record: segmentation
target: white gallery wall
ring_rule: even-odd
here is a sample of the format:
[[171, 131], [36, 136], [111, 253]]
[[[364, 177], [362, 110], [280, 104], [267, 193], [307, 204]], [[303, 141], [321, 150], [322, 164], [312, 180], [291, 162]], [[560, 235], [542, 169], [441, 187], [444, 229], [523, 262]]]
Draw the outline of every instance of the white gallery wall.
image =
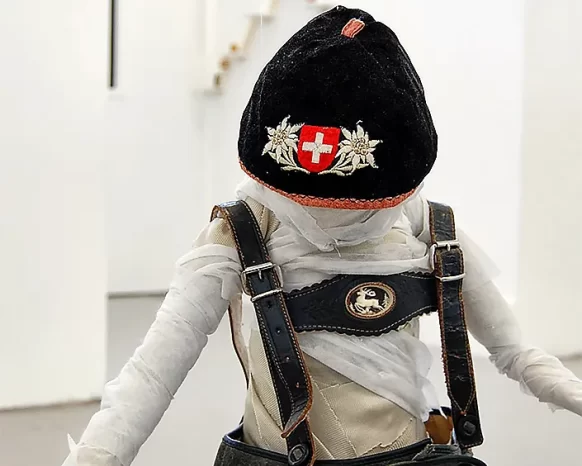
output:
[[[281, 44], [320, 10], [306, 1], [281, 0], [272, 20], [266, 18], [244, 61], [235, 61], [226, 75], [222, 95], [201, 95], [200, 87], [208, 84], [208, 49], [214, 54], [216, 64], [231, 43], [239, 40], [247, 23], [245, 13], [259, 12], [266, 3], [259, 0], [202, 2], [178, 1], [170, 8], [153, 1], [126, 0], [120, 12], [120, 88], [108, 97], [109, 151], [108, 205], [110, 262], [109, 291], [163, 290], [168, 286], [175, 260], [185, 252], [206, 222], [213, 203], [232, 199], [234, 187], [242, 177], [236, 158], [239, 120], [260, 70]], [[396, 30], [422, 76], [440, 137], [440, 159], [426, 185], [426, 195], [455, 206], [460, 223], [490, 254], [502, 271], [498, 282], [510, 300], [514, 299], [517, 280], [517, 216], [523, 68], [523, 0], [468, 4], [459, 0], [448, 0], [437, 3], [364, 0], [352, 3], [368, 10]], [[491, 24], [495, 24], [495, 34], [491, 34]]]
[[160, 290], [168, 287], [175, 261], [186, 252], [200, 229], [208, 220], [210, 209], [206, 188], [210, 181], [205, 174], [205, 160], [203, 132], [204, 122], [202, 99], [195, 89], [197, 74], [205, 69], [200, 58], [204, 44], [204, 29], [203, 2], [198, 0], [177, 0], [169, 4], [151, 0], [127, 0], [119, 2], [118, 45], [118, 88], [104, 95], [106, 130], [106, 161], [107, 233], [109, 260], [109, 291], [127, 291]]
[[[232, 44], [240, 41], [248, 24], [247, 15], [264, 11], [270, 2], [249, 1], [183, 2], [171, 9], [151, 1], [127, 0], [121, 12], [120, 87], [109, 99], [110, 143], [115, 144], [108, 153], [110, 164], [108, 190], [109, 242], [109, 290], [115, 292], [164, 290], [170, 281], [175, 259], [186, 252], [199, 230], [206, 224], [212, 204], [232, 199], [234, 188], [242, 176], [236, 160], [239, 120], [260, 71], [277, 49], [299, 28], [321, 10], [308, 2], [281, 0], [270, 18], [265, 17], [244, 61], [233, 61], [224, 77], [221, 94], [200, 93], [212, 83], [209, 75]], [[456, 210], [459, 224], [480, 243], [500, 267], [499, 285], [509, 301], [514, 302], [517, 279], [517, 254], [519, 177], [523, 67], [524, 1], [471, 4], [456, 0], [433, 3], [365, 0], [351, 3], [367, 10], [396, 30], [422, 77], [440, 138], [440, 158], [426, 185], [426, 196], [451, 204]], [[438, 330], [432, 321], [424, 336], [430, 341], [438, 341]], [[495, 34], [491, 34], [491, 24], [495, 24]]]
[[87, 0], [59, 0], [44, 2], [23, 1], [4, 2], [0, 16], [0, 57], [2, 68], [0, 75], [0, 308], [0, 408], [83, 400], [99, 395], [105, 374], [106, 318], [106, 246], [104, 234], [104, 193], [102, 180], [103, 104], [107, 42], [103, 33], [106, 26], [106, 6]]
[[577, 0], [557, 0], [550, 9], [543, 0], [527, 1], [526, 20], [525, 77], [523, 151], [519, 275], [518, 299], [516, 308], [524, 329], [525, 335], [555, 354], [582, 353], [582, 310], [579, 295], [582, 284], [582, 278], [579, 272], [582, 255], [580, 244], [582, 220], [582, 42], [582, 3]]
[[[453, 0], [438, 3], [362, 0], [341, 3], [365, 9], [394, 29], [404, 45], [423, 80], [439, 136], [439, 158], [434, 170], [426, 181], [425, 196], [450, 204], [455, 208], [458, 222], [487, 252], [499, 267], [498, 285], [511, 303], [515, 300], [518, 257], [517, 253], [520, 150], [522, 119], [524, 17], [524, 1], [505, 2], [499, 1], [468, 5], [464, 2]], [[313, 9], [304, 4], [282, 0], [274, 19], [264, 22], [261, 34], [257, 37], [246, 61], [235, 65], [228, 75], [223, 94], [205, 99], [205, 136], [212, 149], [211, 180], [215, 181], [212, 187], [212, 199], [223, 201], [231, 199], [233, 188], [242, 176], [236, 162], [238, 123], [255, 81], [263, 66], [277, 50], [313, 13]], [[423, 326], [423, 340], [438, 345], [440, 334], [436, 319], [428, 319]], [[495, 24], [495, 36], [490, 33], [490, 24]], [[227, 42], [233, 35], [227, 35], [221, 39]], [[476, 345], [476, 351], [482, 353], [483, 349]]]
[[[213, 204], [233, 198], [234, 187], [241, 177], [236, 158], [239, 119], [260, 70], [286, 39], [320, 10], [303, 0], [280, 0], [272, 18], [266, 18], [245, 59], [231, 63], [220, 95], [202, 92], [208, 87], [209, 63], [218, 63], [231, 43], [240, 39], [248, 23], [245, 15], [260, 12], [266, 3], [258, 0], [176, 0], [169, 5], [151, 0], [125, 0], [119, 3], [118, 89], [107, 90], [108, 2], [57, 0], [49, 4], [25, 0], [4, 5], [0, 21], [1, 56], [4, 67], [0, 77], [0, 155], [4, 169], [0, 171], [1, 312], [5, 323], [0, 330], [0, 367], [7, 367], [0, 385], [0, 407], [86, 398], [100, 393], [105, 363], [105, 292], [141, 292], [167, 289], [175, 260], [186, 252], [207, 221]], [[579, 347], [576, 330], [581, 327], [573, 295], [566, 292], [575, 288], [576, 245], [561, 245], [562, 259], [558, 265], [551, 253], [555, 236], [580, 224], [576, 202], [559, 203], [559, 191], [567, 190], [570, 199], [579, 199], [580, 106], [572, 95], [580, 98], [579, 50], [571, 45], [581, 37], [573, 26], [581, 11], [576, 0], [558, 0], [550, 10], [544, 1], [492, 0], [487, 2], [399, 0], [346, 0], [345, 4], [365, 8], [396, 31], [422, 76], [440, 138], [440, 158], [426, 185], [426, 196], [455, 206], [459, 223], [485, 248], [501, 269], [498, 284], [511, 302], [518, 296], [518, 312], [529, 336], [551, 350], [572, 351]], [[550, 307], [569, 328], [546, 331], [542, 317]], [[539, 298], [528, 290], [545, 287], [559, 291]], [[543, 281], [534, 271], [540, 266], [554, 281]], [[538, 186], [551, 182], [543, 199], [537, 197]], [[540, 41], [539, 28], [547, 16], [542, 33], [552, 41]], [[540, 205], [544, 207], [544, 229], [539, 228]], [[574, 70], [558, 81], [554, 77], [565, 69]], [[546, 153], [559, 163], [544, 163]], [[530, 252], [537, 245], [539, 262]], [[558, 284], [560, 271], [569, 275]]]
[[435, 2], [420, 0], [403, 1], [349, 0], [341, 3], [367, 10], [394, 30], [405, 47], [422, 79], [439, 138], [439, 155], [434, 169], [426, 180], [425, 196], [449, 204], [455, 209], [459, 226], [468, 232], [485, 250], [497, 264], [501, 273], [497, 281], [509, 301], [514, 301], [517, 278], [517, 243], [520, 149], [522, 118], [524, 0], [496, 0], [484, 2], [465, 2], [461, 0], [442, 0]]

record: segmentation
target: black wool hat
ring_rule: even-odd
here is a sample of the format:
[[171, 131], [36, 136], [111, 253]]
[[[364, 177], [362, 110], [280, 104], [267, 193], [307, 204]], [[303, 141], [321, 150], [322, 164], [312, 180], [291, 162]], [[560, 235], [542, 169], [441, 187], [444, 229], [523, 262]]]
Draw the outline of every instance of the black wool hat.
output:
[[408, 56], [393, 31], [364, 11], [339, 6], [313, 19], [284, 45], [262, 71], [242, 118], [239, 145], [240, 164], [247, 174], [265, 186], [303, 205], [347, 209], [379, 209], [397, 205], [412, 194], [432, 168], [437, 155], [437, 136], [425, 99], [422, 84]]

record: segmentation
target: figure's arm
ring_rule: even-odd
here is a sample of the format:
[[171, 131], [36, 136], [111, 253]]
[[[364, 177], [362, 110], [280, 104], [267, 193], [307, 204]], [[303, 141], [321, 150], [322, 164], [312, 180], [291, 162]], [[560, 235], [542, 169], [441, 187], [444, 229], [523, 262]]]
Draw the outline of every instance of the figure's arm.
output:
[[118, 377], [110, 382], [105, 387], [100, 411], [93, 416], [78, 445], [73, 445], [64, 466], [129, 466], [142, 446], [159, 422], [185, 377], [197, 360], [210, 335], [215, 332], [232, 298], [240, 293], [240, 266], [236, 250], [228, 246], [210, 243], [213, 237], [218, 237], [226, 231], [223, 220], [217, 219], [199, 237], [192, 251], [178, 261], [173, 284], [142, 344], [123, 368]]
[[526, 393], [530, 393], [541, 401], [556, 407], [565, 409], [582, 416], [582, 382], [556, 358], [539, 349], [526, 345], [522, 341], [519, 325], [508, 304], [492, 281], [477, 288], [464, 293], [465, 309], [468, 328], [475, 338], [488, 349], [491, 355], [491, 360], [502, 374], [506, 374], [511, 379], [518, 381]]
[[[501, 373], [519, 382], [524, 391], [533, 395], [543, 402], [582, 415], [582, 382], [556, 358], [539, 349], [526, 345], [522, 340], [520, 327], [505, 299], [492, 281], [498, 272], [495, 265], [461, 228], [457, 228], [457, 236], [464, 252], [466, 277], [463, 283], [463, 292], [467, 325], [471, 333], [491, 354], [491, 360]], [[424, 196], [418, 196], [405, 205], [405, 213], [410, 220], [413, 227], [413, 233], [426, 244], [430, 244], [429, 205]]]

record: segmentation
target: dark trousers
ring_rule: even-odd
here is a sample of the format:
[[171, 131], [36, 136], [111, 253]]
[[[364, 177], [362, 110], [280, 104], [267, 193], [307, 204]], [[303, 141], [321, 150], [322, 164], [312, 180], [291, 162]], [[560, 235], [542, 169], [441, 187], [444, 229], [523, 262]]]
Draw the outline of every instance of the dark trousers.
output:
[[[424, 441], [404, 448], [385, 453], [355, 459], [343, 460], [326, 460], [316, 461], [315, 465], [322, 466], [389, 466], [393, 465], [404, 466], [487, 466], [482, 462], [472, 457], [452, 454], [430, 457], [430, 455], [419, 461], [413, 460], [428, 448], [430, 448], [429, 441]], [[288, 466], [287, 456], [251, 446], [242, 442], [242, 429], [240, 428], [224, 437], [213, 466]]]

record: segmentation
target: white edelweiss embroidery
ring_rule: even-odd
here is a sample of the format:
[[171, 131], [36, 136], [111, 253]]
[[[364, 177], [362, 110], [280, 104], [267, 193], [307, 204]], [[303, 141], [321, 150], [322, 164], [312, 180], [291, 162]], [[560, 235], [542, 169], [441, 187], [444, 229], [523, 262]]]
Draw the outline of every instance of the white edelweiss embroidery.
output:
[[298, 149], [298, 143], [299, 137], [297, 133], [305, 124], [299, 124], [291, 125], [288, 121], [291, 116], [287, 116], [276, 128], [266, 128], [268, 133], [269, 141], [265, 146], [261, 155], [268, 154], [279, 164], [283, 166], [282, 169], [287, 171], [294, 170], [308, 173], [310, 172], [297, 165], [294, 156]]
[[335, 174], [341, 176], [345, 176], [353, 174], [355, 170], [367, 167], [378, 168], [373, 153], [376, 149], [376, 146], [383, 142], [380, 140], [371, 140], [368, 134], [358, 122], [356, 131], [351, 132], [345, 128], [340, 128], [345, 139], [340, 142], [340, 147], [336, 156], [337, 161], [330, 169], [320, 172], [320, 174]]
[[[359, 169], [369, 167], [378, 169], [373, 152], [382, 140], [372, 140], [359, 121], [356, 126], [356, 130], [352, 132], [345, 128], [317, 127], [300, 124], [290, 124], [288, 115], [276, 128], [266, 127], [269, 140], [263, 150], [262, 155], [267, 154], [280, 165], [283, 171], [298, 171], [309, 174], [314, 172], [319, 175], [332, 174], [340, 176], [349, 176]], [[301, 158], [301, 153], [297, 161], [298, 147], [303, 140], [303, 151], [308, 151], [307, 146], [315, 148], [314, 144], [319, 144], [322, 148], [325, 137], [328, 142], [325, 146], [330, 150], [317, 154], [329, 153], [333, 159], [326, 162], [319, 158], [311, 159], [312, 164]], [[320, 162], [330, 167], [320, 171], [316, 170], [312, 165]], [[340, 130], [344, 137], [341, 142], [337, 143]], [[315, 142], [310, 138], [314, 137], [315, 133]], [[334, 144], [334, 130], [336, 139]], [[301, 136], [297, 133], [301, 130]]]

